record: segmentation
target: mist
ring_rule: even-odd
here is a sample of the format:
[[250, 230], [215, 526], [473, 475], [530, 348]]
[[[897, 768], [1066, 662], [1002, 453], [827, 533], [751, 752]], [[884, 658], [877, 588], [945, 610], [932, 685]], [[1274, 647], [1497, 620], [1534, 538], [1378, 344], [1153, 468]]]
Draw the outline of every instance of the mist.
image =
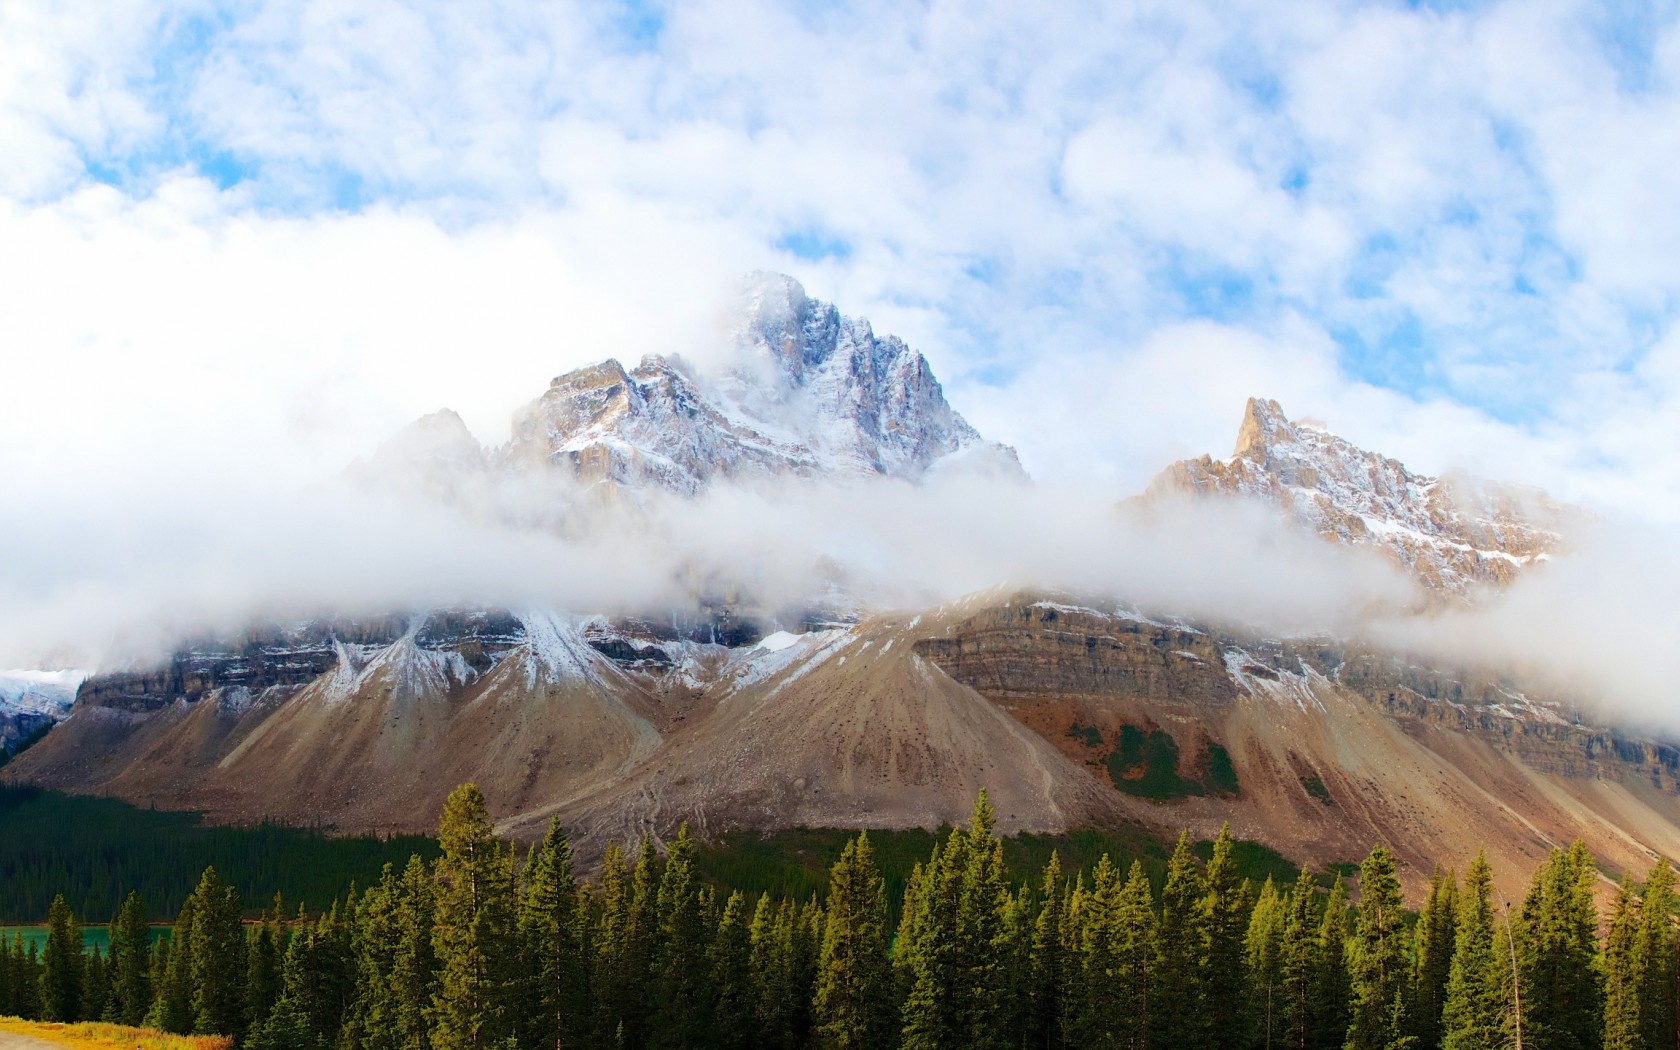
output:
[[699, 599], [738, 601], [766, 618], [838, 606], [855, 613], [926, 608], [990, 588], [1041, 589], [1274, 635], [1324, 635], [1366, 642], [1453, 666], [1488, 669], [1619, 722], [1665, 731], [1680, 729], [1672, 683], [1680, 679], [1679, 620], [1672, 598], [1680, 584], [1680, 559], [1667, 532], [1599, 520], [1571, 540], [1569, 552], [1533, 567], [1508, 589], [1445, 611], [1378, 551], [1325, 543], [1267, 507], [1236, 500], [1121, 501], [1100, 486], [1048, 485], [974, 472], [937, 472], [918, 484], [886, 479], [717, 486], [698, 497], [582, 489], [558, 474], [473, 474], [440, 492], [424, 479], [371, 475], [364, 470], [287, 491], [253, 479], [202, 480], [167, 490], [145, 487], [0, 508], [0, 532], [9, 555], [0, 576], [0, 666], [110, 668], [155, 662], [186, 640], [233, 634], [255, 622], [473, 606], [646, 616], [693, 611]]

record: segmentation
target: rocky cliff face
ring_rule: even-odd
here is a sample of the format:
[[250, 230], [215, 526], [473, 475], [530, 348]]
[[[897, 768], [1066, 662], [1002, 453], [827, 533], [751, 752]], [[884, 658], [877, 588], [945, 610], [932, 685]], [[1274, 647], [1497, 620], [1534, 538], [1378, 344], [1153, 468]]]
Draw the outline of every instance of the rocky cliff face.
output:
[[1502, 584], [1559, 551], [1570, 521], [1580, 513], [1552, 502], [1539, 492], [1464, 478], [1417, 475], [1395, 460], [1364, 450], [1310, 422], [1289, 420], [1275, 401], [1251, 399], [1247, 404], [1233, 456], [1219, 461], [1207, 456], [1170, 465], [1152, 483], [1146, 495], [1244, 496], [1272, 503], [1314, 532], [1335, 542], [1368, 545], [1383, 551], [1433, 592], [1464, 599], [1482, 586]]
[[730, 349], [720, 367], [706, 372], [678, 358], [648, 355], [632, 370], [613, 359], [557, 377], [547, 392], [517, 416], [513, 440], [503, 454], [511, 464], [559, 464], [585, 482], [696, 493], [715, 481], [784, 476], [883, 476], [916, 480], [942, 460], [961, 454], [990, 460], [998, 469], [1020, 473], [1012, 450], [985, 441], [948, 404], [924, 357], [893, 336], [877, 337], [866, 320], [843, 317], [833, 305], [808, 297], [798, 282], [781, 275], [753, 274], [746, 280]]

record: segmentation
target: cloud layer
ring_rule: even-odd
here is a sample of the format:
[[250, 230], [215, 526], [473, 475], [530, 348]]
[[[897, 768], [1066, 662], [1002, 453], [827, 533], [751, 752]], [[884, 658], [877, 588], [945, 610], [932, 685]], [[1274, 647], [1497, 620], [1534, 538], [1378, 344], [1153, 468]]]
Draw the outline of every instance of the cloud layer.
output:
[[[317, 505], [309, 488], [419, 414], [450, 405], [490, 444], [551, 376], [591, 360], [715, 347], [727, 282], [745, 269], [777, 269], [928, 354], [952, 401], [986, 436], [1016, 445], [1059, 518], [1095, 520], [1172, 458], [1228, 450], [1245, 397], [1263, 395], [1429, 473], [1456, 469], [1529, 484], [1649, 529], [1638, 550], [1667, 551], [1680, 515], [1680, 212], [1670, 201], [1680, 158], [1680, 11], [1560, 0], [1474, 4], [1304, 3], [952, 4], [467, 0], [440, 6], [126, 1], [97, 7], [17, 0], [0, 10], [0, 437], [0, 615], [11, 644], [76, 610], [123, 620], [122, 602], [215, 612], [343, 594], [385, 599], [414, 562], [434, 591], [519, 577], [521, 560], [554, 566], [542, 584], [582, 597], [660, 591], [668, 578], [531, 537], [461, 536], [457, 524], [400, 526], [387, 509]], [[973, 498], [946, 491], [935, 508], [899, 492], [875, 515], [812, 495], [795, 509], [719, 506], [713, 541], [768, 521], [854, 546], [929, 594], [1026, 573], [1052, 583], [1067, 573], [1034, 545], [1114, 547], [1112, 538], [1003, 517], [1011, 542], [986, 545]], [[1607, 608], [1631, 571], [1583, 559], [1602, 570]], [[902, 524], [912, 512], [937, 523], [931, 545]], [[1146, 565], [1116, 570], [1116, 582], [1147, 591]], [[823, 548], [807, 541], [787, 549], [795, 563]]]

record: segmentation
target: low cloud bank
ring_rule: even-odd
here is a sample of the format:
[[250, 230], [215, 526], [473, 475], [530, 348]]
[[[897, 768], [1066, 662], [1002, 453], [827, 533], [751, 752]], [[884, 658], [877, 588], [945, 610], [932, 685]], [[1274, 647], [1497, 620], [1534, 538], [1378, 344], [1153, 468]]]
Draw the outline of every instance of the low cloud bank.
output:
[[112, 666], [155, 659], [186, 638], [233, 631], [255, 620], [377, 615], [398, 609], [483, 605], [631, 615], [693, 609], [700, 598], [739, 598], [771, 615], [840, 598], [864, 609], [924, 607], [992, 587], [1039, 587], [1100, 596], [1150, 609], [1278, 633], [1324, 633], [1367, 640], [1447, 664], [1507, 672], [1642, 727], [1680, 731], [1672, 684], [1680, 680], [1679, 619], [1672, 597], [1680, 583], [1680, 562], [1666, 533], [1599, 524], [1563, 554], [1472, 609], [1428, 612], [1418, 586], [1374, 550], [1333, 545], [1305, 533], [1265, 507], [1225, 500], [1118, 505], [1107, 492], [951, 474], [918, 486], [892, 481], [717, 488], [696, 500], [645, 494], [610, 497], [540, 480], [456, 492], [454, 503], [340, 481], [282, 495], [255, 487], [108, 506], [7, 507], [0, 514], [13, 556], [0, 580], [0, 666]]

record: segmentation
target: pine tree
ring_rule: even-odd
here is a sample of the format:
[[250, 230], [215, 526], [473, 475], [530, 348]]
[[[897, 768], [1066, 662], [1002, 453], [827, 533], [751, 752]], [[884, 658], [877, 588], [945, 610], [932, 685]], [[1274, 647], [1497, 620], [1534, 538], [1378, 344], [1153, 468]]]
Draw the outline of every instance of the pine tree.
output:
[[1104, 853], [1093, 870], [1090, 892], [1081, 894], [1078, 903], [1078, 940], [1074, 957], [1077, 967], [1077, 986], [1069, 1001], [1070, 1010], [1068, 1039], [1071, 1045], [1094, 1050], [1109, 1050], [1120, 1045], [1119, 1030], [1126, 1020], [1120, 981], [1118, 918], [1122, 885], [1119, 875], [1108, 855]]
[[1284, 905], [1284, 918], [1279, 951], [1279, 980], [1276, 1030], [1279, 1034], [1279, 1044], [1298, 1050], [1307, 1050], [1311, 1038], [1314, 983], [1319, 964], [1318, 935], [1320, 921], [1315, 880], [1309, 871], [1303, 868]]
[[244, 1042], [245, 1050], [324, 1050], [322, 1041], [312, 1022], [308, 1006], [318, 982], [315, 976], [308, 972], [312, 964], [311, 942], [315, 939], [315, 930], [297, 932], [289, 942], [282, 966], [282, 991], [269, 1015], [251, 1027]]
[[24, 949], [21, 932], [17, 937], [17, 957], [19, 961], [17, 990], [19, 1015], [26, 1018], [37, 1019], [42, 1017], [41, 987], [41, 976], [42, 966], [36, 943], [32, 941]]
[[437, 1050], [472, 1050], [499, 1046], [513, 1031], [508, 1000], [514, 932], [513, 909], [513, 858], [511, 849], [495, 837], [483, 795], [474, 784], [458, 787], [446, 802], [438, 833], [442, 854], [436, 864], [436, 920], [433, 942], [440, 969], [439, 985], [434, 997], [434, 1044]]
[[388, 863], [383, 868], [380, 879], [361, 896], [355, 921], [358, 927], [356, 942], [357, 995], [351, 1012], [352, 1018], [348, 1026], [348, 1040], [363, 1050], [387, 1050], [397, 1045], [395, 992], [392, 980], [395, 949], [398, 937], [396, 915], [399, 893], [398, 878], [392, 865]]
[[996, 949], [998, 957], [998, 985], [995, 992], [998, 998], [996, 1020], [1000, 1033], [999, 1039], [1004, 1046], [1018, 1049], [1028, 1046], [1030, 1026], [1033, 980], [1032, 973], [1032, 941], [1037, 912], [1037, 901], [1024, 883], [1012, 894], [1006, 894], [1001, 920], [1000, 938]]
[[684, 822], [669, 849], [658, 892], [659, 954], [656, 962], [658, 991], [652, 1045], [666, 1050], [690, 1050], [708, 1044], [711, 1012], [708, 948], [704, 910], [694, 868], [695, 845]]
[[11, 942], [0, 934], [0, 1016], [17, 1016], [16, 999], [17, 964], [14, 960]]
[[1206, 915], [1207, 889], [1186, 834], [1182, 834], [1168, 865], [1166, 881], [1162, 891], [1153, 981], [1154, 1001], [1158, 1004], [1171, 1004], [1171, 1008], [1158, 1007], [1149, 1012], [1153, 1031], [1151, 1045], [1165, 1047], [1209, 1046], [1203, 959], [1207, 948]]
[[1677, 1050], [1680, 1045], [1680, 945], [1677, 941], [1674, 915], [1676, 900], [1676, 874], [1665, 859], [1659, 859], [1647, 877], [1641, 908], [1641, 952], [1644, 962], [1643, 982], [1639, 997], [1641, 1008], [1641, 1028], [1646, 1045], [1652, 1050]]
[[1348, 909], [1345, 883], [1339, 876], [1332, 885], [1318, 934], [1318, 963], [1313, 983], [1314, 989], [1310, 1046], [1317, 1050], [1341, 1050], [1345, 1043], [1351, 1021], [1351, 977], [1347, 960]]
[[1244, 942], [1248, 927], [1250, 904], [1247, 888], [1238, 873], [1234, 853], [1234, 841], [1227, 822], [1215, 841], [1205, 874], [1203, 982], [1210, 1037], [1209, 1046], [1215, 1050], [1241, 1050], [1245, 1041], [1245, 1003], [1247, 988], [1244, 971]]
[[1442, 1050], [1493, 1050], [1504, 1045], [1506, 1003], [1502, 974], [1509, 969], [1506, 962], [1495, 950], [1495, 925], [1492, 898], [1492, 875], [1484, 854], [1478, 853], [1467, 873], [1459, 901], [1454, 954], [1450, 966], [1442, 1020]]
[[236, 890], [222, 882], [214, 867], [206, 868], [195, 892], [194, 921], [190, 935], [193, 1031], [202, 1034], [228, 1035], [237, 1039], [244, 1031], [245, 982], [244, 978], [245, 946], [240, 917], [240, 900]]
[[584, 1011], [580, 945], [577, 941], [577, 888], [569, 843], [557, 818], [552, 820], [543, 840], [532, 849], [523, 874], [517, 920], [523, 980], [521, 1046], [548, 1047], [572, 1044]]
[[155, 999], [146, 1016], [145, 1026], [173, 1033], [185, 1034], [191, 1031], [193, 1020], [193, 979], [192, 936], [197, 904], [196, 896], [189, 895], [183, 903], [167, 941], [160, 943], [160, 957], [154, 969]]
[[1034, 924], [1030, 956], [1029, 1014], [1027, 1019], [1028, 1045], [1046, 1050], [1061, 1050], [1065, 1043], [1063, 1035], [1063, 994], [1066, 972], [1065, 930], [1068, 903], [1059, 854], [1053, 851], [1042, 874], [1040, 886], [1040, 905]]
[[1526, 1043], [1553, 1050], [1595, 1050], [1604, 1035], [1600, 988], [1597, 975], [1597, 915], [1593, 894], [1597, 871], [1583, 844], [1577, 841], [1569, 850], [1554, 850], [1545, 866], [1539, 870], [1525, 900], [1514, 933], [1518, 955], [1522, 1009], [1521, 1022]]
[[887, 943], [887, 913], [884, 885], [866, 832], [849, 842], [830, 874], [830, 883], [814, 1010], [819, 1045], [837, 1050], [883, 1050], [891, 1045], [894, 1026], [892, 1011], [892, 982]]
[[[635, 878], [620, 847], [614, 842], [605, 851], [600, 878], [600, 912], [595, 949], [595, 978], [591, 987], [596, 1045], [638, 1047], [647, 1005], [646, 996], [647, 966], [645, 945], [648, 935], [636, 899]], [[645, 849], [639, 867], [647, 866], [649, 851]]]
[[1441, 1042], [1441, 1021], [1455, 943], [1457, 920], [1457, 876], [1450, 871], [1444, 875], [1437, 869], [1432, 874], [1429, 894], [1416, 926], [1415, 935], [1411, 1018], [1414, 1032], [1420, 1045], [1431, 1050]]
[[1251, 1044], [1270, 1050], [1279, 1042], [1282, 971], [1282, 946], [1287, 903], [1279, 897], [1273, 880], [1268, 876], [1252, 912], [1245, 942], [1245, 958], [1250, 1011], [1249, 1026]]
[[919, 876], [913, 912], [907, 908], [905, 920], [908, 925], [899, 943], [906, 986], [901, 1029], [901, 1046], [906, 1050], [932, 1050], [964, 1044], [965, 1034], [959, 999], [958, 921], [962, 903], [963, 877], [968, 868], [969, 837], [955, 829], [944, 844], [936, 846]]
[[995, 837], [995, 814], [985, 790], [979, 792], [967, 832], [966, 864], [961, 874], [955, 938], [957, 967], [954, 972], [958, 1027], [967, 1046], [979, 1050], [1001, 1050], [1011, 1042], [1006, 1016], [1008, 1002], [1004, 977], [1006, 954], [1005, 912], [1011, 897], [1005, 884], [1002, 842]]
[[430, 870], [418, 854], [410, 857], [401, 879], [395, 913], [396, 940], [390, 976], [394, 1011], [393, 1022], [394, 1045], [402, 1050], [428, 1050], [432, 1045], [433, 1016], [431, 1006], [437, 991], [439, 970], [433, 942], [436, 914], [435, 887]]
[[1604, 1050], [1648, 1050], [1642, 1023], [1640, 996], [1644, 985], [1645, 960], [1641, 942], [1642, 924], [1638, 901], [1628, 880], [1623, 878], [1614, 903], [1603, 956], [1604, 986], [1604, 1029], [1602, 1043]]
[[41, 1019], [48, 1021], [73, 1022], [81, 1020], [81, 995], [84, 964], [82, 958], [82, 941], [79, 928], [64, 898], [61, 893], [53, 899], [48, 916], [48, 934], [39, 981]]
[[97, 946], [85, 955], [82, 987], [81, 1020], [98, 1021], [102, 1019], [107, 1008], [110, 988], [110, 971], [103, 955]]
[[1383, 845], [1375, 846], [1361, 867], [1359, 904], [1349, 963], [1352, 1014], [1346, 1046], [1350, 1050], [1389, 1050], [1402, 1044], [1402, 1037], [1407, 1034], [1404, 1009], [1409, 974], [1406, 929], [1394, 855]]
[[283, 914], [279, 893], [272, 908], [248, 939], [248, 949], [244, 1001], [244, 1012], [247, 1030], [265, 1019], [271, 1012], [280, 992], [281, 966], [283, 949]]
[[713, 1028], [718, 1046], [726, 1050], [744, 1050], [754, 1044], [754, 1008], [756, 1000], [755, 976], [752, 966], [752, 943], [749, 918], [744, 896], [737, 890], [728, 898], [718, 923], [711, 958], [712, 983], [715, 990]]
[[144, 901], [137, 892], [130, 892], [109, 928], [110, 950], [111, 989], [106, 1016], [115, 1023], [136, 1026], [143, 1021], [152, 1001], [150, 972], [151, 940]]

